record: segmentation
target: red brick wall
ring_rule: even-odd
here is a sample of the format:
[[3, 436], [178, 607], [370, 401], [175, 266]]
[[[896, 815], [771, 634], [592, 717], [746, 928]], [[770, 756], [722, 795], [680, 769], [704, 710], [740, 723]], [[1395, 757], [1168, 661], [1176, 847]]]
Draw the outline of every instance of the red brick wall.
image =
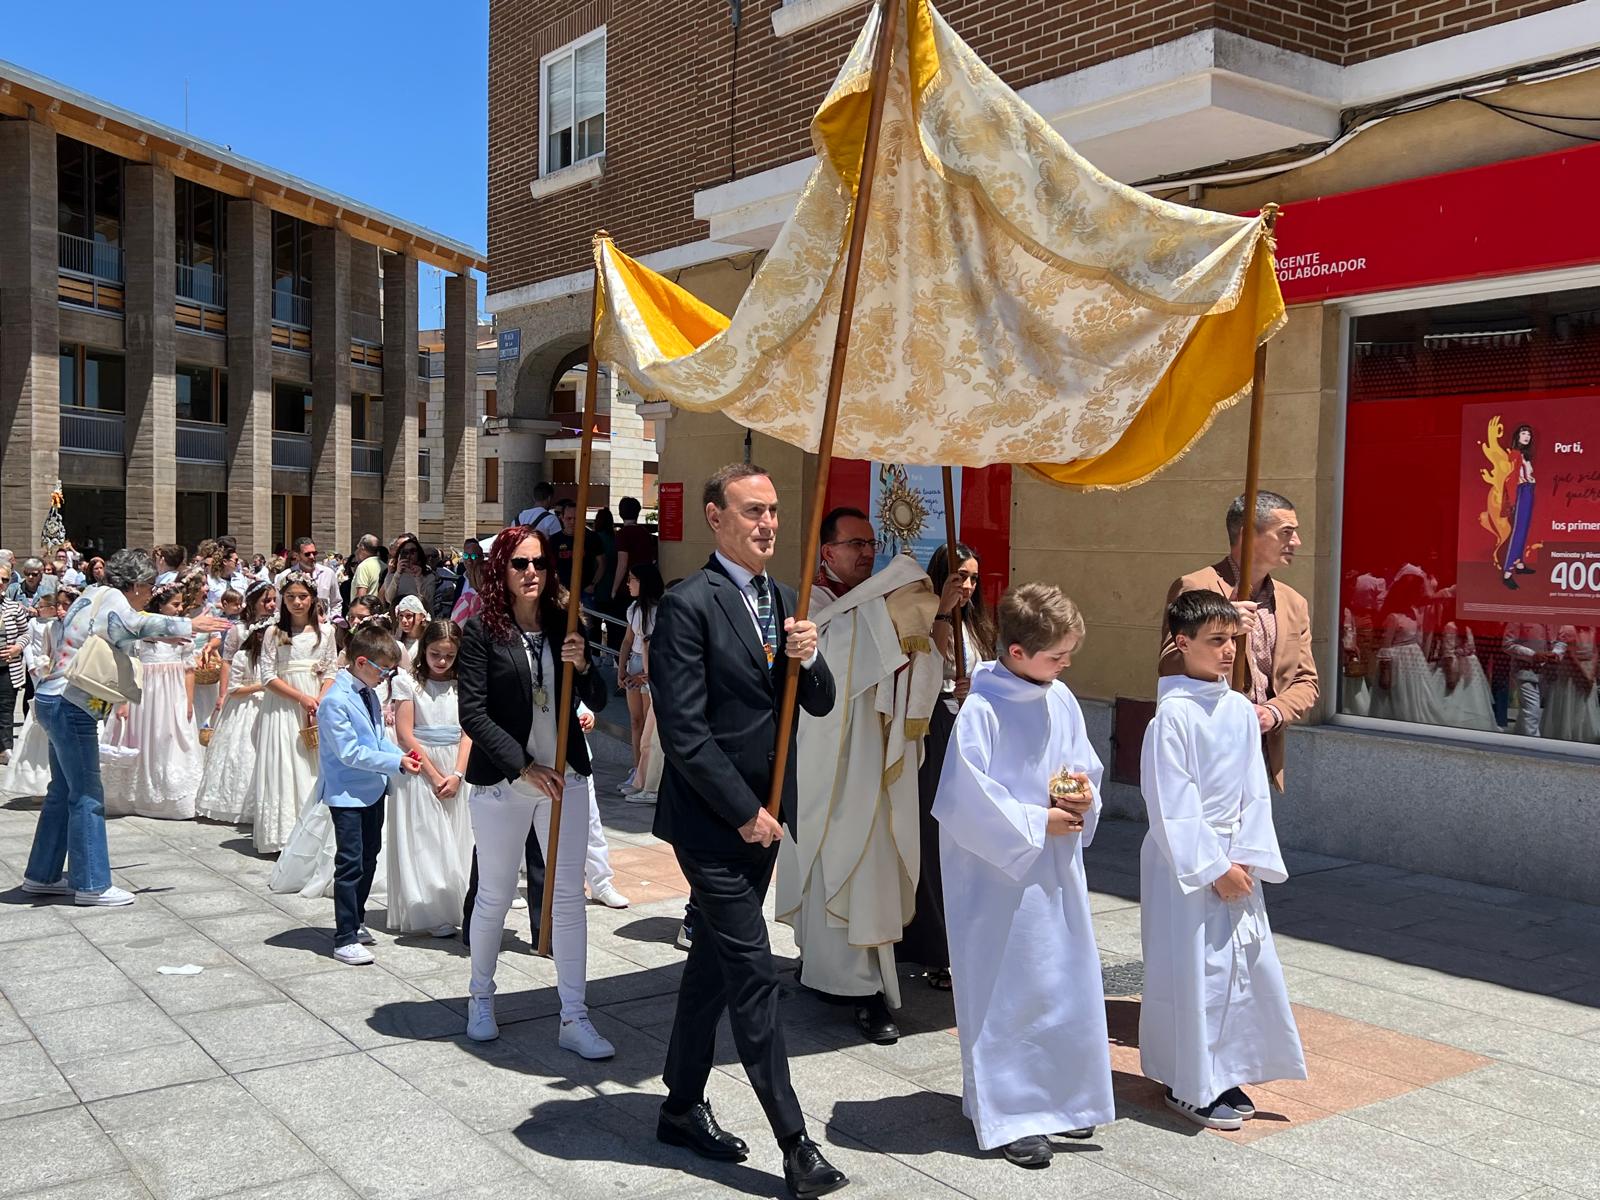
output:
[[[587, 267], [589, 235], [603, 224], [630, 253], [641, 254], [704, 238], [707, 227], [693, 218], [693, 194], [730, 180], [729, 89], [734, 37], [725, 0], [490, 0], [488, 213], [491, 292], [498, 292]], [[1022, 88], [1214, 26], [1337, 64], [1357, 62], [1573, 2], [1564, 0], [1188, 0], [943, 0], [939, 10], [976, 52], [1013, 87]], [[782, 0], [744, 0], [738, 59], [738, 93], [732, 125], [732, 174], [742, 177], [796, 160], [809, 153], [808, 123], [861, 26], [865, 4], [788, 37], [775, 36], [770, 17]], [[605, 22], [608, 30], [607, 168], [601, 182], [534, 201], [527, 189], [539, 166], [539, 58]]]

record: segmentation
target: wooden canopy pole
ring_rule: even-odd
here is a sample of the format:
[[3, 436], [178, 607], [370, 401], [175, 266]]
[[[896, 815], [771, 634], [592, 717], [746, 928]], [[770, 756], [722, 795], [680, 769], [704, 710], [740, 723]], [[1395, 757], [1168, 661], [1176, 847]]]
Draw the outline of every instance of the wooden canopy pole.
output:
[[[1244, 524], [1241, 531], [1238, 579], [1234, 597], [1236, 601], [1251, 599], [1251, 578], [1256, 530], [1255, 512], [1258, 500], [1262, 430], [1264, 422], [1266, 363], [1266, 346], [1264, 342], [1256, 347], [1251, 391], [1244, 501]], [[1248, 657], [1248, 639], [1242, 635], [1237, 639], [1232, 681], [1233, 690], [1243, 693], [1248, 692], [1251, 668]], [[1276, 224], [1278, 209], [1275, 204], [1264, 207], [1269, 243]]]
[[[942, 469], [945, 512], [947, 558], [947, 579], [959, 570], [957, 530], [957, 516], [954, 505], [953, 469], [947, 466]], [[958, 681], [966, 678], [963, 629], [960, 607], [952, 608], [951, 618], [955, 664], [955, 677]]]
[[[581, 595], [586, 531], [586, 514], [591, 471], [593, 433], [597, 415], [598, 360], [597, 355], [601, 291], [600, 270], [597, 257], [593, 281], [591, 328], [587, 361], [583, 422], [578, 473], [577, 513], [573, 537], [572, 578], [567, 605], [567, 634], [582, 630]], [[563, 802], [559, 795], [552, 800], [545, 853], [546, 869], [541, 903], [538, 954], [548, 958], [551, 954], [552, 913]], [[566, 771], [568, 741], [574, 706], [566, 699], [572, 695], [575, 667], [563, 661], [558, 713], [558, 730], [554, 770], [564, 783]], [[548, 579], [557, 579], [554, 561], [548, 564]], [[609, 233], [600, 229], [595, 238], [609, 240]]]
[[[872, 70], [871, 100], [855, 199], [850, 218], [850, 235], [842, 286], [840, 307], [819, 441], [814, 495], [802, 550], [803, 575], [797, 593], [795, 621], [808, 619], [811, 575], [818, 557], [842, 386], [870, 202], [901, 0], [879, 0], [880, 23]], [[779, 815], [797, 699], [798, 662], [787, 658], [780, 701], [777, 734], [767, 809], [775, 818]]]

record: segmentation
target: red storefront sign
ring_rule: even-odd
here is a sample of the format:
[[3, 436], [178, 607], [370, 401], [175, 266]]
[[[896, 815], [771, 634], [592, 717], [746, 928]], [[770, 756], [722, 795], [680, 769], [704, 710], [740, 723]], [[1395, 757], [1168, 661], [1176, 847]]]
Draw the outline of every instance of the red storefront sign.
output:
[[680, 482], [662, 482], [658, 485], [657, 508], [659, 541], [683, 541], [684, 519], [684, 484]]
[[1286, 303], [1297, 304], [1352, 295], [1600, 263], [1600, 224], [1584, 216], [1589, 199], [1600, 190], [1600, 144], [1583, 147], [1465, 169], [1285, 205], [1277, 229], [1277, 270]]

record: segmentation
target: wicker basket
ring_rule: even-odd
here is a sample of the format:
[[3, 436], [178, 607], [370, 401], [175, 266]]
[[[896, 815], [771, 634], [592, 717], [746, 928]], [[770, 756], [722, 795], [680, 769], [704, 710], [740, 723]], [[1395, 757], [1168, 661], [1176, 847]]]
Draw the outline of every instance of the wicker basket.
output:
[[299, 730], [300, 739], [308, 752], [314, 755], [318, 752], [319, 741], [318, 729], [315, 723], [308, 723]]
[[221, 664], [219, 659], [206, 659], [196, 666], [194, 673], [194, 680], [197, 685], [203, 686], [216, 684], [220, 682], [221, 672]]
[[211, 727], [203, 727], [198, 730], [198, 739], [201, 746], [208, 747], [212, 739], [213, 731]]

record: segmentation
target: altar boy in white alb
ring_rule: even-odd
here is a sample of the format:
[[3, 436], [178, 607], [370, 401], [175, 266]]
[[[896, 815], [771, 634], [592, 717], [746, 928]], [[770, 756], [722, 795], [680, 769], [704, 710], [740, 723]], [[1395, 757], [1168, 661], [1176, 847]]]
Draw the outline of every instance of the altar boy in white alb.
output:
[[1033, 583], [1010, 590], [997, 609], [999, 660], [978, 666], [956, 723], [932, 810], [938, 820], [952, 978], [963, 1065], [963, 1111], [973, 1122], [981, 1149], [1003, 1147], [1008, 1160], [1026, 1167], [1046, 1166], [1052, 1157], [1051, 1134], [1084, 1138], [1115, 1117], [1101, 969], [1091, 919], [1081, 852], [1096, 830], [1102, 767], [1090, 744], [1079, 703], [1058, 679], [1085, 634], [1079, 610], [1055, 587]]
[[1185, 673], [1160, 679], [1157, 710], [1143, 740], [1140, 781], [1151, 824], [1141, 852], [1141, 919], [1145, 978], [1140, 1025], [1141, 1069], [1165, 1087], [1168, 1107], [1206, 1128], [1237, 1129], [1256, 1112], [1242, 1084], [1306, 1077], [1303, 1053], [1267, 918], [1262, 883], [1282, 883], [1288, 876], [1276, 839], [1258, 717], [1249, 697], [1230, 689], [1238, 616], [1226, 598], [1212, 591], [1186, 591], [1167, 607], [1168, 626], [1183, 657]]

